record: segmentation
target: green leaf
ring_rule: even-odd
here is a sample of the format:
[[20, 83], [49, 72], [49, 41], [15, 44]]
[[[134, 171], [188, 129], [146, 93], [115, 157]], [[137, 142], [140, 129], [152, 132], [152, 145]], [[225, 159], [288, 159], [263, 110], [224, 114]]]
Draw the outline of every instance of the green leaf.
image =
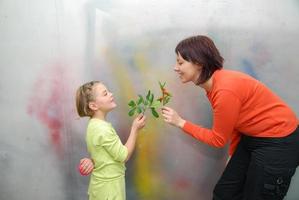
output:
[[142, 113], [142, 108], [138, 106], [137, 108], [137, 112], [138, 114]]
[[129, 116], [133, 116], [135, 114], [136, 108], [135, 106], [134, 108], [130, 110], [128, 114]]
[[153, 103], [154, 95], [153, 93], [152, 93], [149, 98], [150, 104], [152, 104]]
[[136, 106], [135, 102], [132, 100], [127, 104], [132, 107]]
[[165, 105], [170, 101], [170, 97], [168, 95], [165, 99], [164, 104]]
[[144, 104], [146, 106], [149, 104], [147, 99], [146, 101], [145, 99]]
[[144, 102], [144, 100], [143, 96], [139, 94], [138, 97], [139, 95], [139, 99], [140, 97]]
[[166, 83], [165, 81], [163, 84], [159, 81], [160, 89], [162, 90], [164, 87]]
[[137, 100], [137, 105], [141, 105], [139, 104], [143, 103], [143, 101], [144, 101], [142, 96], [141, 95], [137, 95], [139, 96], [138, 102]]
[[159, 80], [159, 84], [161, 91], [163, 87], [160, 81]]
[[146, 96], [146, 99], [149, 100], [151, 93], [151, 91], [149, 90]]
[[155, 108], [151, 108], [152, 115], [157, 118], [159, 117], [159, 115], [156, 111]]
[[162, 103], [158, 100], [157, 100], [153, 101], [153, 102], [150, 107], [154, 108], [158, 108], [161, 104]]

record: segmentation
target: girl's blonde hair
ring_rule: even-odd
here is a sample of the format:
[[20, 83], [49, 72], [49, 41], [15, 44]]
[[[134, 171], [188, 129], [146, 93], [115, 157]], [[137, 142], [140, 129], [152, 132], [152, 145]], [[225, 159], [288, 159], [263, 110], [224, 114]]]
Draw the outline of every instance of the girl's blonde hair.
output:
[[95, 92], [93, 91], [94, 85], [102, 83], [99, 81], [92, 81], [87, 83], [86, 83], [81, 86], [77, 89], [76, 96], [76, 104], [77, 112], [80, 117], [84, 117], [86, 116], [93, 117], [91, 116], [95, 113], [89, 108], [89, 104], [90, 102], [95, 100], [96, 96]]

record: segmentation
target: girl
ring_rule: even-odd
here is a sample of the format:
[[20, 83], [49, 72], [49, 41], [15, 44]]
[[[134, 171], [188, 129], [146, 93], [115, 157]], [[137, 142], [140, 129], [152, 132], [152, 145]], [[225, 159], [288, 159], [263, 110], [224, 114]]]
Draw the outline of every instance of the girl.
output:
[[[90, 117], [87, 128], [86, 141], [88, 150], [94, 163], [94, 168], [92, 171], [88, 190], [89, 200], [126, 200], [125, 189], [125, 167], [124, 163], [130, 158], [134, 150], [137, 136], [137, 132], [145, 126], [145, 116], [139, 115], [133, 122], [128, 140], [125, 145], [123, 145], [111, 124], [106, 121], [107, 114], [115, 108], [116, 104], [113, 98], [113, 94], [107, 89], [105, 85], [97, 81], [93, 81], [83, 85], [77, 90], [76, 97], [76, 103], [77, 111], [80, 117], [84, 117], [86, 116]], [[81, 160], [81, 162], [85, 163], [87, 167], [85, 173], [88, 173], [93, 168], [91, 163], [88, 164], [88, 161]]]
[[214, 190], [213, 197], [214, 200], [257, 200], [261, 199], [280, 200], [285, 196], [288, 190], [291, 179], [299, 163], [299, 133], [297, 117], [290, 107], [271, 91], [263, 84], [257, 80], [243, 73], [229, 70], [223, 70], [223, 59], [218, 50], [211, 39], [205, 36], [194, 36], [181, 41], [177, 46], [175, 50], [177, 57], [174, 71], [177, 72], [182, 83], [192, 82], [204, 89], [213, 109], [213, 127], [209, 129], [194, 124], [180, 117], [174, 109], [167, 107], [162, 108], [162, 114], [166, 122], [180, 128], [188, 134], [201, 141], [212, 146], [220, 148], [225, 146], [231, 140], [230, 153], [232, 156]]

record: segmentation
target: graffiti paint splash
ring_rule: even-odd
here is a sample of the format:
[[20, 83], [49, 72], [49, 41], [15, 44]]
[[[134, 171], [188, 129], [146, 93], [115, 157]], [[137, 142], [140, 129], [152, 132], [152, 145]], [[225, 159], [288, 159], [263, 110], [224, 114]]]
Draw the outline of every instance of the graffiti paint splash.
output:
[[36, 82], [35, 82], [27, 109], [28, 115], [35, 117], [48, 129], [48, 133], [49, 139], [59, 157], [62, 157], [63, 153], [62, 138], [63, 121], [64, 101], [65, 94], [63, 89], [63, 85], [65, 85], [65, 80], [62, 75], [63, 75], [63, 65], [55, 65], [57, 66], [52, 66], [48, 69], [44, 70]]

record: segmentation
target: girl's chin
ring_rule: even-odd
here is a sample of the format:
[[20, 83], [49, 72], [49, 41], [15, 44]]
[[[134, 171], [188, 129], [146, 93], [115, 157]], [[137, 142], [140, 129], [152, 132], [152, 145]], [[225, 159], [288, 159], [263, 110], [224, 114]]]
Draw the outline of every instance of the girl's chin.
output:
[[117, 106], [117, 105], [114, 101], [112, 104], [112, 108], [118, 107]]

